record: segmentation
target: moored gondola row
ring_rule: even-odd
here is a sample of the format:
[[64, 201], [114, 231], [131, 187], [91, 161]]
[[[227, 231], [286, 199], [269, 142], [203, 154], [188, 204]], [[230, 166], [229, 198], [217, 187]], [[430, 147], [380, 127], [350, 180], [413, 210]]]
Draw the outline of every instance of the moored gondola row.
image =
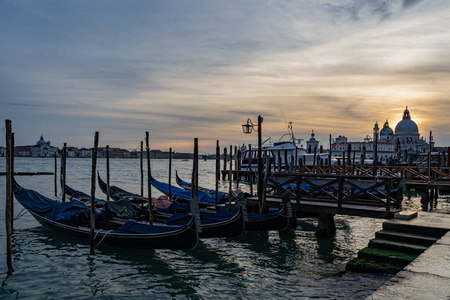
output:
[[[202, 202], [203, 206], [200, 211], [198, 223], [191, 212], [197, 207], [199, 202], [196, 197], [192, 198], [185, 198], [177, 194], [171, 202], [167, 197], [151, 198], [153, 224], [148, 223], [148, 213], [147, 200], [140, 196], [115, 186], [110, 186], [111, 201], [95, 198], [95, 239], [98, 244], [103, 243], [121, 247], [157, 249], [190, 249], [195, 247], [199, 238], [237, 237], [248, 231], [286, 230], [293, 219], [288, 216], [290, 202], [286, 201], [280, 210], [268, 213], [247, 213], [244, 195], [240, 194], [235, 200], [231, 207], [220, 206], [215, 209], [206, 206], [208, 202]], [[48, 228], [74, 236], [88, 239], [90, 235], [89, 231], [90, 225], [89, 215], [90, 207], [90, 196], [69, 186], [65, 186], [67, 202], [61, 202], [45, 197], [36, 191], [24, 188], [14, 181], [14, 194], [17, 201], [29, 211], [37, 221]], [[152, 185], [163, 193], [167, 185], [152, 178]], [[98, 174], [98, 182], [101, 189], [106, 195], [107, 189], [106, 184]], [[172, 192], [185, 190], [172, 187]]]

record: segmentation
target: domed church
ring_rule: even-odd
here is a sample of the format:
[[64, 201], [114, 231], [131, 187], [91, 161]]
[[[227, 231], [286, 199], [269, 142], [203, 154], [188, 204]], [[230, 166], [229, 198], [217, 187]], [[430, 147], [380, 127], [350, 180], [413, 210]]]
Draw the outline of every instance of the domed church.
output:
[[42, 135], [41, 135], [40, 139], [36, 142], [36, 145], [32, 146], [30, 146], [30, 153], [32, 157], [53, 157], [55, 153], [58, 153], [58, 148], [50, 145], [50, 141], [45, 141]]
[[404, 112], [402, 120], [397, 124], [395, 128], [395, 132], [390, 128], [387, 119], [384, 125], [379, 134], [379, 140], [394, 143], [396, 144], [397, 151], [400, 150], [402, 154], [408, 154], [427, 153], [429, 150], [429, 145], [424, 139], [420, 137], [419, 129], [416, 123], [412, 119], [407, 106]]

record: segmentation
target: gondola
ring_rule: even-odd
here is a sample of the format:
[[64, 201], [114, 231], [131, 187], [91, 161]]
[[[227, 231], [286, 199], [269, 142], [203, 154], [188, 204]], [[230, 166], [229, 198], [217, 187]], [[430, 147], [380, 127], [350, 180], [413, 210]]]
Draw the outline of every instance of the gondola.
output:
[[[169, 184], [161, 182], [157, 180], [151, 176], [151, 184], [158, 190], [162, 193], [172, 198], [172, 199], [180, 202], [189, 203], [191, 198], [191, 191], [180, 188], [175, 186], [171, 186], [169, 191]], [[199, 205], [202, 207], [207, 207], [216, 204], [215, 196], [208, 193], [199, 191], [198, 196]], [[220, 199], [221, 198], [217, 199], [217, 204], [222, 204], [228, 200], [224, 198]]]
[[[246, 226], [246, 231], [255, 231], [278, 230], [283, 230], [291, 226], [295, 227], [296, 223], [294, 217], [287, 211], [291, 210], [290, 205], [291, 205], [287, 197], [283, 202], [283, 207], [278, 211], [270, 213], [251, 213], [247, 215]], [[188, 190], [192, 187], [188, 182], [184, 181], [180, 178], [176, 171], [176, 181], [179, 186], [187, 190]], [[211, 194], [215, 194], [215, 191], [203, 187], [199, 187], [199, 191], [206, 192]], [[225, 199], [229, 198], [227, 194], [221, 193]], [[232, 197], [235, 199], [237, 197]], [[241, 200], [245, 201], [244, 199]]]
[[[179, 216], [170, 220], [165, 224], [152, 225], [132, 220], [125, 220], [113, 218], [105, 213], [96, 211], [96, 218], [95, 239], [97, 243], [104, 243], [114, 246], [130, 248], [163, 249], [191, 249], [197, 246], [198, 240], [195, 218], [189, 215]], [[33, 190], [23, 188], [15, 182], [14, 185], [14, 194], [16, 199], [23, 207], [27, 209], [38, 222], [44, 226], [59, 232], [86, 239], [90, 239], [90, 207], [83, 203], [78, 201], [59, 202], [46, 197]]]
[[[288, 199], [283, 199], [283, 206], [277, 211], [270, 213], [251, 213], [247, 214], [246, 211], [243, 212], [245, 221], [245, 231], [256, 231], [279, 230], [284, 230], [292, 226], [295, 226], [295, 217], [293, 217], [291, 205]], [[172, 198], [189, 202], [191, 194], [190, 192], [180, 188], [172, 187]], [[160, 182], [151, 177], [152, 183], [155, 187], [163, 193], [166, 191], [168, 196], [168, 184]], [[236, 198], [241, 198], [240, 201], [245, 203], [245, 199], [242, 193]], [[206, 206], [211, 207], [212, 204], [202, 203]], [[245, 208], [245, 204], [243, 205], [238, 205], [244, 210]], [[101, 181], [106, 185], [99, 176], [99, 185]], [[199, 200], [200, 198], [201, 192], [199, 192]]]
[[[178, 176], [178, 172], [176, 170], [176, 183], [182, 188], [186, 190], [191, 190], [191, 183], [187, 182], [183, 180]], [[198, 189], [200, 193], [201, 192], [207, 193], [212, 196], [215, 197], [216, 190], [206, 188], [204, 187], [200, 187], [199, 185]], [[226, 201], [228, 198], [228, 194], [218, 191], [218, 197], [219, 201], [224, 200]], [[236, 197], [232, 196], [232, 200], [235, 200]]]
[[292, 213], [292, 209], [290, 201], [288, 196], [282, 198], [283, 206], [277, 211], [270, 213], [248, 213], [248, 220], [245, 225], [247, 231], [261, 231], [276, 230], [280, 231], [296, 227], [296, 220]]
[[[200, 226], [201, 230], [199, 233], [200, 238], [234, 237], [240, 236], [245, 231], [244, 212], [241, 206], [235, 211], [222, 210], [220, 211], [208, 211], [204, 210], [200, 211]], [[169, 212], [163, 209], [157, 209], [154, 213], [155, 219], [167, 219], [175, 213], [175, 211]], [[106, 189], [107, 184], [102, 179], [98, 173], [98, 178], [99, 184], [103, 192], [106, 192], [107, 188]], [[115, 191], [120, 190], [122, 195], [136, 195], [117, 187], [113, 187]], [[117, 201], [125, 201], [124, 198], [116, 200]], [[144, 212], [147, 210], [141, 209], [139, 210]]]
[[[295, 225], [295, 219], [292, 215], [292, 210], [289, 198], [283, 198], [283, 206], [278, 211], [271, 213], [252, 213], [248, 214], [245, 223], [245, 230], [248, 231], [283, 230]], [[190, 192], [184, 189], [172, 187], [172, 197], [179, 199], [183, 197], [186, 201], [190, 201]], [[152, 176], [152, 185], [163, 193], [168, 193], [168, 184], [157, 181]], [[245, 201], [242, 192], [241, 195], [241, 201]], [[208, 194], [203, 192], [203, 196]]]
[[[115, 200], [119, 200], [125, 198], [134, 203], [145, 203], [147, 202], [146, 198], [145, 198], [138, 194], [132, 193], [122, 189], [119, 187], [112, 185], [109, 186], [110, 197]], [[98, 172], [97, 175], [99, 186], [103, 193], [106, 195], [108, 194], [107, 189], [107, 183], [102, 180]]]

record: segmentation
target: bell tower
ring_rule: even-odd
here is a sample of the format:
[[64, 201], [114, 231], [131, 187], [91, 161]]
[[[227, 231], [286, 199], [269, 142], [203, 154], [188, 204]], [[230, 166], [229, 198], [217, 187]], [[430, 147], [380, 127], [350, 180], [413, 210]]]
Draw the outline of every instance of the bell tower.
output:
[[376, 122], [373, 129], [373, 141], [379, 140], [379, 127], [377, 122]]

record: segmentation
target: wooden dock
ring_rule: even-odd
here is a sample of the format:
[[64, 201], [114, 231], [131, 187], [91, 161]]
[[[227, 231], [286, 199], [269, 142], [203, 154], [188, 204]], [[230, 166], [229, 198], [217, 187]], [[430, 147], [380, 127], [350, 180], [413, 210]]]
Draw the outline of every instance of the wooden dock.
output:
[[[298, 204], [296, 200], [291, 200], [291, 204], [296, 216], [301, 216], [306, 213], [313, 214], [325, 214], [354, 216], [384, 219], [393, 219], [395, 214], [402, 210], [393, 208], [387, 211], [385, 207], [364, 205], [360, 204], [351, 204], [343, 203], [340, 208], [334, 203], [322, 201], [301, 200]], [[266, 197], [266, 205], [269, 207], [277, 207], [281, 206], [281, 198], [277, 197]], [[247, 199], [247, 204], [250, 206], [259, 206], [258, 197], [252, 197]]]
[[[383, 166], [361, 165], [348, 165], [344, 166], [340, 165], [307, 165], [300, 167], [296, 167], [289, 171], [279, 172], [269, 172], [270, 177], [274, 174], [317, 174], [344, 175], [366, 177], [386, 177], [397, 178], [403, 180], [407, 186], [414, 187], [429, 187], [441, 189], [450, 189], [450, 167], [429, 167], [424, 166], [420, 167], [416, 166]], [[256, 178], [254, 169], [253, 171], [239, 170], [221, 170], [223, 180], [228, 179], [230, 172], [233, 179], [239, 178], [242, 179]]]
[[290, 198], [293, 209], [297, 217], [306, 214], [326, 214], [333, 215], [337, 214], [344, 215], [388, 219], [392, 219], [399, 210], [403, 196], [401, 180], [397, 178], [383, 177], [374, 177], [347, 175], [313, 174], [273, 174], [270, 178], [270, 184], [266, 183], [269, 187], [263, 197], [252, 197], [247, 199], [247, 204], [251, 207], [262, 207], [263, 210], [272, 207], [280, 207], [282, 203], [281, 199], [281, 195], [288, 194]]

